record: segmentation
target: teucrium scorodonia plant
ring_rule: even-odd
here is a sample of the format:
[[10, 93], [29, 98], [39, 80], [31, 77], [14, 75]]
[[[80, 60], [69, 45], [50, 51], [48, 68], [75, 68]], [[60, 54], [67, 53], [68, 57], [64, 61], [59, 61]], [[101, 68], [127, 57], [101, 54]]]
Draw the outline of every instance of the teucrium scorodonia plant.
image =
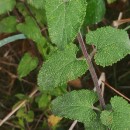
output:
[[[88, 10], [89, 12], [89, 6], [92, 6], [90, 1], [87, 2], [83, 0], [66, 0], [68, 1], [60, 0], [47, 0], [45, 6], [50, 37], [53, 43], [61, 50], [57, 50], [43, 65], [38, 76], [38, 83], [41, 90], [49, 90], [62, 85], [63, 84], [67, 83], [67, 81], [74, 79], [84, 74], [87, 67], [83, 61], [76, 59], [76, 46], [72, 45], [72, 43], [83, 23], [85, 15], [85, 11]], [[103, 118], [104, 112], [103, 112], [101, 117], [102, 123], [98, 117], [100, 117], [100, 112], [98, 112], [98, 108], [95, 108], [93, 105], [97, 100], [95, 93], [91, 91], [85, 90], [79, 91], [73, 91], [69, 93], [59, 97], [52, 102], [52, 110], [54, 114], [64, 117], [82, 122], [91, 128], [92, 122], [94, 123], [97, 122], [97, 129], [103, 128], [104, 130], [105, 126], [110, 128], [113, 126], [104, 123], [105, 119]], [[121, 59], [125, 56], [130, 53], [130, 44], [129, 39], [127, 33], [123, 30], [117, 29], [110, 27], [104, 27], [88, 33], [86, 37], [86, 43], [95, 45], [97, 52], [95, 58], [96, 63], [104, 67], [115, 63]], [[116, 102], [112, 102], [112, 107], [114, 103], [115, 105], [118, 98], [114, 98]], [[121, 115], [123, 114], [123, 111], [120, 111]], [[119, 110], [115, 109], [115, 113]], [[122, 98], [122, 102], [126, 102], [123, 100]], [[130, 122], [126, 122], [127, 125]], [[81, 67], [83, 69], [78, 69]], [[104, 4], [103, 6], [102, 8], [104, 8]], [[95, 109], [97, 110], [95, 113]]]
[[[90, 73], [92, 67], [94, 71], [94, 68], [90, 63], [86, 63], [85, 59], [89, 58], [91, 60], [88, 54], [85, 58], [77, 58], [77, 53], [79, 49], [77, 44], [76, 36], [78, 35], [82, 40], [86, 39], [86, 45], [92, 45], [96, 50], [96, 54], [94, 55], [95, 63], [103, 67], [111, 65], [117, 62], [122, 59], [128, 54], [130, 54], [130, 43], [129, 38], [127, 32], [121, 29], [117, 29], [109, 26], [96, 29], [95, 31], [89, 31], [84, 39], [79, 34], [81, 28], [85, 26], [86, 30], [86, 25], [95, 24], [101, 21], [105, 14], [105, 4], [104, 0], [27, 0], [25, 6], [23, 7], [22, 3], [17, 4], [16, 0], [0, 0], [0, 15], [12, 11], [16, 7], [18, 7], [19, 11], [24, 17], [24, 22], [18, 23], [15, 16], [9, 16], [3, 19], [0, 23], [0, 33], [10, 33], [18, 31], [22, 33], [18, 35], [10, 37], [0, 41], [0, 47], [6, 44], [15, 40], [28, 38], [35, 42], [40, 52], [45, 59], [47, 59], [43, 64], [39, 72], [38, 77], [38, 85], [41, 91], [53, 91], [57, 88], [64, 86], [66, 86], [68, 82], [82, 76], [84, 74], [90, 69]], [[99, 94], [98, 97], [96, 92], [88, 90], [82, 90], [76, 91], [76, 90], [63, 95], [58, 97], [52, 101], [52, 111], [55, 115], [67, 118], [78, 121], [84, 123], [86, 129], [94, 130], [96, 127], [96, 130], [104, 130], [108, 129], [117, 130], [130, 129], [130, 106], [125, 100], [120, 97], [115, 96], [111, 100], [109, 105], [111, 106], [110, 108], [102, 111], [98, 105], [97, 106], [98, 99], [101, 91], [97, 90]], [[20, 78], [24, 77], [32, 71], [38, 64], [38, 59], [27, 52], [23, 57], [18, 67], [18, 74]], [[45, 38], [40, 30], [39, 25], [44, 25], [47, 24], [48, 33], [46, 30], [46, 36], [49, 32], [49, 37]], [[47, 48], [48, 44], [56, 46], [56, 48], [49, 56], [47, 53]], [[26, 4], [28, 4], [32, 10], [32, 14], [30, 15], [25, 11]], [[42, 16], [41, 10], [46, 12], [46, 16]], [[110, 3], [116, 0], [108, 0]], [[33, 17], [31, 15], [35, 15], [37, 20]], [[52, 99], [48, 98], [47, 103]], [[81, 44], [79, 43], [83, 52]], [[25, 66], [27, 62], [29, 65]], [[92, 72], [90, 76], [94, 77], [92, 74]], [[41, 98], [42, 100], [46, 95]], [[95, 78], [95, 79], [97, 83], [97, 78]], [[40, 106], [44, 107], [44, 104]], [[52, 44], [48, 43], [51, 42]]]

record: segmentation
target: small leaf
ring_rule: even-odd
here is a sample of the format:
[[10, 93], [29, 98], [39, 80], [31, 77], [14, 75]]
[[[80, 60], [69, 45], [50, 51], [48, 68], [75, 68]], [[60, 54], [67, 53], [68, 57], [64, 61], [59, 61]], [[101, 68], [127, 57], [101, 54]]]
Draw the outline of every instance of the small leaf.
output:
[[64, 48], [66, 44], [68, 44], [72, 42], [76, 36], [84, 20], [86, 9], [86, 0], [47, 0], [45, 6], [47, 19], [49, 30], [50, 37], [53, 43], [55, 43], [58, 47], [63, 49]]
[[17, 29], [24, 34], [29, 38], [36, 42], [44, 44], [46, 40], [45, 39], [42, 35], [40, 30], [35, 21], [30, 17], [26, 17], [25, 21], [27, 21], [25, 23], [21, 23], [17, 25]]
[[112, 110], [110, 111], [106, 111], [106, 110], [101, 113], [101, 119], [102, 123], [110, 128], [110, 129], [115, 130], [129, 130], [130, 128], [130, 104], [128, 104], [128, 102], [121, 97], [119, 97], [115, 96], [115, 97], [111, 99]]
[[16, 21], [16, 17], [12, 16], [8, 16], [10, 17], [5, 18], [1, 21], [0, 22], [0, 33], [11, 33], [16, 31], [16, 26], [17, 22]]
[[37, 67], [38, 63], [38, 58], [36, 57], [32, 57], [29, 53], [25, 53], [20, 62], [18, 68], [18, 72], [19, 78], [25, 77], [26, 76], [33, 70]]
[[44, 48], [46, 44], [47, 41], [46, 41], [45, 37], [43, 37], [40, 30], [38, 26], [34, 20], [34, 19], [30, 17], [26, 17], [25, 22], [26, 23], [21, 23], [17, 25], [17, 29], [21, 32], [27, 36], [27, 38], [31, 39], [32, 40], [37, 43], [38, 44], [36, 44], [41, 54], [45, 56], [46, 54], [46, 50]]
[[87, 34], [86, 39], [87, 44], [94, 44], [96, 46], [97, 52], [95, 56], [95, 60], [97, 64], [103, 66], [103, 67], [106, 66], [113, 65], [111, 64], [115, 63], [123, 58], [128, 54], [130, 54], [130, 43], [129, 38], [127, 32], [123, 30], [110, 27], [103, 27], [101, 28], [100, 28], [95, 31], [91, 31]]
[[16, 1], [14, 0], [0, 0], [0, 15], [4, 13], [7, 13], [8, 11], [12, 11], [12, 10], [14, 7], [16, 3]]
[[38, 103], [38, 107], [44, 109], [46, 108], [49, 103], [51, 99], [51, 96], [47, 94], [43, 93], [45, 94], [43, 94], [36, 98], [36, 102]]
[[90, 25], [90, 24], [94, 24], [100, 22], [103, 18], [105, 14], [105, 5], [104, 0], [86, 0], [88, 4], [88, 5], [86, 9], [86, 11], [85, 24]]
[[1, 40], [0, 41], [0, 47], [1, 47], [11, 42], [22, 39], [26, 39], [26, 37], [22, 34], [17, 34], [19, 35], [14, 35], [3, 39]]
[[45, 0], [27, 0], [28, 3], [38, 9], [43, 9], [45, 6]]
[[48, 116], [48, 122], [51, 127], [53, 127], [57, 125], [61, 120], [63, 118], [52, 115], [49, 115], [51, 116]]
[[54, 54], [50, 56], [49, 60], [45, 62], [41, 68], [41, 69], [38, 76], [38, 84], [41, 90], [52, 90], [57, 87], [61, 86], [65, 84], [69, 81], [75, 79], [85, 73], [87, 69], [88, 68], [85, 60], [78, 60], [76, 57], [77, 48], [74, 44], [67, 46], [65, 50], [63, 51], [59, 51], [59, 50], [54, 53]]
[[93, 110], [93, 105], [98, 99], [96, 93], [92, 91], [86, 90], [81, 90], [79, 91], [73, 91], [62, 96], [57, 97], [57, 98], [52, 101], [52, 110], [53, 114], [57, 115], [58, 116], [68, 118], [74, 120], [78, 120], [80, 122], [87, 123], [87, 122], [89, 123], [96, 119], [96, 114]]

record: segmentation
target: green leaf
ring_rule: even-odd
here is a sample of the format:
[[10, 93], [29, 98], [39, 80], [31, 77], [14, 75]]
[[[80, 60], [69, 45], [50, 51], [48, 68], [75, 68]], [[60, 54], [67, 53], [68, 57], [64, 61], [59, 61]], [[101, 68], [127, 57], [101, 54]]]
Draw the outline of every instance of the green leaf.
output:
[[35, 21], [34, 22], [33, 18], [29, 17], [26, 17], [25, 22], [26, 23], [21, 23], [17, 25], [17, 29], [24, 34], [29, 38], [33, 40], [34, 41], [39, 43], [39, 42], [43, 44], [46, 42], [45, 38], [43, 37], [39, 28]]
[[45, 62], [41, 68], [41, 69], [38, 76], [38, 85], [40, 86], [41, 90], [51, 90], [55, 88], [56, 87], [61, 86], [65, 84], [69, 81], [75, 79], [85, 73], [88, 68], [86, 63], [85, 60], [78, 60], [76, 57], [77, 47], [75, 45], [71, 44], [66, 47], [64, 51], [59, 51], [59, 50], [54, 53], [54, 54], [49, 57], [49, 60]]
[[23, 34], [20, 34], [12, 36], [2, 39], [1, 41], [0, 39], [0, 47], [1, 47], [11, 42], [22, 39], [26, 39], [26, 38]]
[[30, 17], [26, 17], [25, 22], [26, 23], [21, 23], [17, 25], [17, 29], [24, 34], [30, 39], [31, 39], [38, 44], [37, 45], [37, 46], [41, 54], [43, 54], [45, 57], [46, 53], [46, 50], [43, 48], [46, 46], [46, 42], [47, 42], [45, 38], [46, 37], [43, 37], [40, 30], [38, 26], [34, 20], [34, 19]]
[[87, 34], [86, 39], [86, 43], [92, 45], [92, 44], [96, 46], [97, 52], [95, 56], [95, 60], [97, 64], [103, 66], [103, 67], [106, 66], [113, 65], [111, 64], [115, 63], [123, 58], [128, 54], [130, 54], [130, 43], [129, 38], [127, 32], [123, 30], [110, 27], [104, 27], [100, 28], [95, 31], [91, 31]]
[[47, 94], [43, 93], [43, 94], [39, 96], [36, 98], [36, 102], [38, 103], [38, 107], [44, 109], [46, 108], [49, 103], [51, 99], [51, 96]]
[[86, 0], [88, 4], [86, 11], [85, 24], [90, 25], [90, 24], [94, 24], [100, 22], [103, 18], [105, 14], [105, 5], [104, 0]]
[[79, 91], [73, 91], [62, 96], [57, 97], [56, 99], [52, 101], [52, 112], [56, 115], [62, 117], [68, 118], [74, 120], [78, 120], [80, 122], [86, 123], [90, 123], [94, 120], [95, 120], [97, 115], [96, 114], [93, 109], [93, 105], [98, 99], [96, 93], [92, 91], [86, 90], [81, 90]]
[[85, 126], [85, 130], [107, 130], [106, 126], [102, 124], [100, 119], [98, 115], [97, 118], [90, 124], [89, 125], [86, 121]]
[[32, 57], [29, 53], [25, 53], [20, 62], [18, 68], [18, 74], [19, 78], [25, 77], [26, 76], [33, 70], [37, 67], [38, 63], [38, 58], [36, 57]]
[[1, 21], [0, 22], [0, 33], [9, 33], [16, 32], [16, 26], [17, 22], [16, 21], [16, 17], [12, 16], [8, 16], [10, 17], [5, 18]]
[[55, 43], [58, 47], [63, 49], [65, 45], [72, 42], [76, 36], [84, 20], [86, 9], [86, 0], [47, 0], [45, 6], [47, 19], [49, 30], [50, 37], [53, 43]]
[[112, 111], [106, 111], [106, 110], [102, 112], [101, 116], [101, 120], [103, 124], [109, 127], [110, 129], [115, 130], [129, 130], [130, 128], [130, 104], [128, 104], [128, 102], [121, 97], [115, 96], [115, 97], [111, 99]]
[[0, 15], [9, 11], [13, 11], [12, 10], [14, 7], [16, 3], [16, 1], [14, 0], [0, 0]]
[[28, 3], [38, 9], [43, 9], [45, 6], [45, 0], [27, 0]]

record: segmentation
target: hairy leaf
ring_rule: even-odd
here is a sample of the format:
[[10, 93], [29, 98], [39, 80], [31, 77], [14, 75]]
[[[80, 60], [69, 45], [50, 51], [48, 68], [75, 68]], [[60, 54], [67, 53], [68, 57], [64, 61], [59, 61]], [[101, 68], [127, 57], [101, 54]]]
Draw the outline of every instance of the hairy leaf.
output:
[[47, 0], [45, 6], [47, 18], [49, 30], [49, 32], [52, 42], [56, 44], [58, 47], [63, 49], [65, 45], [72, 42], [76, 36], [83, 22], [85, 16], [86, 6], [86, 0]]
[[93, 105], [98, 99], [96, 93], [92, 91], [86, 90], [81, 90], [79, 91], [73, 91], [62, 96], [57, 97], [57, 98], [52, 101], [52, 110], [53, 114], [57, 115], [58, 116], [68, 118], [74, 120], [78, 120], [80, 122], [87, 123], [87, 122], [89, 123], [96, 119], [96, 114], [93, 110]]
[[99, 116], [96, 116], [98, 117], [94, 120], [92, 120], [94, 121], [89, 124], [87, 121], [84, 125], [85, 125], [85, 130], [107, 130], [106, 126], [102, 124]]
[[0, 15], [9, 11], [11, 11], [14, 7], [16, 3], [16, 1], [14, 0], [0, 0]]
[[5, 38], [1, 40], [0, 41], [0, 47], [1, 47], [11, 42], [22, 39], [26, 39], [26, 37], [22, 34], [19, 34], [15, 35]]
[[16, 31], [16, 26], [17, 22], [16, 21], [16, 17], [12, 16], [8, 16], [10, 17], [5, 18], [1, 21], [0, 22], [0, 33], [11, 33]]
[[32, 57], [29, 53], [25, 53], [20, 62], [18, 68], [18, 74], [20, 78], [27, 76], [30, 72], [36, 68], [38, 64], [38, 58], [36, 57]]
[[75, 79], [79, 76], [80, 76], [85, 73], [88, 67], [87, 66], [85, 60], [78, 60], [76, 57], [77, 47], [72, 44], [72, 45], [67, 46], [65, 50], [63, 51], [59, 51], [59, 50], [52, 55], [50, 56], [49, 60], [45, 62], [41, 68], [41, 69], [38, 76], [38, 85], [40, 86], [41, 90], [51, 90], [55, 88], [56, 87], [61, 86], [65, 84], [69, 81]]
[[27, 0], [28, 3], [38, 9], [43, 9], [45, 6], [45, 0]]
[[119, 97], [115, 96], [115, 97], [111, 99], [112, 111], [106, 111], [106, 110], [102, 112], [101, 116], [101, 120], [103, 124], [109, 127], [110, 129], [115, 130], [129, 130], [130, 128], [130, 104], [128, 104], [128, 102], [121, 97]]
[[115, 63], [123, 58], [128, 54], [130, 54], [130, 43], [129, 38], [127, 32], [123, 30], [110, 27], [104, 27], [100, 28], [95, 31], [91, 31], [87, 34], [86, 38], [86, 42], [89, 44], [92, 44], [96, 46], [97, 52], [95, 56], [95, 60], [97, 64], [103, 66], [103, 67], [106, 66], [113, 65], [111, 64]]
[[89, 25], [90, 24], [94, 24], [100, 22], [103, 18], [105, 14], [105, 5], [104, 0], [86, 0], [88, 4], [86, 11], [85, 24]]

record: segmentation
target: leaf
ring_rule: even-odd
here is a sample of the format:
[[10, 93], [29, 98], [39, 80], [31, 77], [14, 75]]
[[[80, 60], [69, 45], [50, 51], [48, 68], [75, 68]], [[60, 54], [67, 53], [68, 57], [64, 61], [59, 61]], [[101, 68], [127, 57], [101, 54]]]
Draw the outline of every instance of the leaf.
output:
[[128, 54], [130, 54], [130, 43], [129, 38], [127, 32], [123, 30], [110, 27], [103, 27], [101, 28], [100, 28], [95, 31], [91, 31], [87, 34], [86, 39], [87, 44], [91, 44], [90, 45], [94, 44], [96, 46], [97, 52], [95, 56], [95, 60], [97, 64], [103, 66], [103, 67], [106, 66], [113, 65], [111, 64], [115, 63], [123, 58]]
[[38, 107], [44, 109], [46, 108], [49, 103], [51, 99], [51, 96], [47, 94], [45, 94], [45, 93], [41, 95], [36, 98], [36, 102], [38, 103]]
[[47, 0], [45, 6], [47, 19], [49, 30], [50, 37], [53, 43], [54, 43], [61, 49], [63, 49], [64, 48], [66, 44], [68, 44], [72, 42], [76, 36], [84, 20], [86, 9], [86, 0]]
[[130, 104], [128, 104], [128, 102], [121, 97], [116, 96], [113, 98], [111, 98], [111, 102], [110, 100], [112, 107], [112, 111], [106, 111], [106, 110], [101, 113], [101, 119], [102, 123], [110, 128], [110, 129], [115, 130], [129, 130], [130, 128]]
[[30, 39], [37, 43], [38, 44], [36, 44], [41, 54], [43, 54], [45, 57], [46, 53], [46, 50], [43, 48], [46, 46], [46, 42], [47, 42], [45, 38], [46, 37], [43, 37], [39, 28], [36, 23], [33, 19], [34, 18], [28, 17], [26, 17], [25, 22], [26, 23], [21, 23], [17, 25], [17, 29], [24, 34]]
[[1, 21], [0, 22], [0, 33], [11, 33], [16, 31], [16, 26], [17, 22], [16, 21], [16, 17], [12, 16], [8, 16], [10, 17], [5, 18]]
[[49, 125], [53, 127], [57, 125], [61, 120], [62, 118], [52, 115], [51, 115], [49, 116], [48, 117], [48, 121]]
[[45, 0], [27, 0], [28, 3], [38, 9], [43, 9], [45, 6]]
[[16, 1], [14, 0], [0, 0], [0, 15], [9, 11], [13, 11], [12, 10], [14, 7], [16, 3]]
[[26, 23], [21, 23], [17, 25], [17, 29], [24, 34], [29, 38], [36, 42], [40, 42], [40, 43], [44, 44], [46, 40], [45, 39], [42, 35], [40, 30], [36, 23], [33, 19], [34, 18], [28, 17], [26, 17], [25, 22]]
[[18, 74], [19, 78], [25, 77], [26, 76], [33, 70], [37, 67], [38, 63], [38, 58], [36, 57], [32, 57], [29, 53], [25, 53], [21, 60], [19, 64], [18, 68], [17, 72], [18, 70]]
[[105, 14], [105, 5], [104, 0], [86, 0], [88, 4], [88, 5], [86, 9], [86, 11], [85, 24], [90, 25], [90, 24], [94, 24], [100, 22], [103, 18]]
[[97, 116], [95, 120], [92, 120], [94, 121], [89, 124], [88, 123], [87, 121], [84, 125], [85, 127], [85, 130], [107, 130], [106, 126], [102, 124], [101, 120], [100, 119], [100, 111], [99, 113], [98, 111]]
[[59, 51], [59, 50], [54, 53], [54, 54], [50, 56], [49, 60], [45, 62], [41, 68], [39, 73], [38, 76], [38, 84], [41, 90], [52, 90], [57, 87], [61, 86], [65, 84], [69, 81], [75, 79], [85, 73], [88, 68], [86, 64], [85, 60], [78, 60], [76, 57], [77, 48], [74, 44], [67, 46], [65, 50], [63, 51]]
[[0, 47], [1, 47], [11, 42], [22, 39], [26, 39], [26, 37], [22, 34], [17, 34], [19, 35], [14, 35], [3, 39], [1, 40], [0, 41]]
[[74, 120], [78, 120], [80, 122], [87, 123], [87, 122], [89, 123], [96, 119], [96, 114], [93, 110], [93, 105], [98, 99], [96, 93], [92, 91], [86, 90], [82, 90], [78, 91], [73, 91], [62, 96], [57, 97], [57, 98], [52, 101], [52, 110], [53, 114], [58, 116], [68, 118]]

